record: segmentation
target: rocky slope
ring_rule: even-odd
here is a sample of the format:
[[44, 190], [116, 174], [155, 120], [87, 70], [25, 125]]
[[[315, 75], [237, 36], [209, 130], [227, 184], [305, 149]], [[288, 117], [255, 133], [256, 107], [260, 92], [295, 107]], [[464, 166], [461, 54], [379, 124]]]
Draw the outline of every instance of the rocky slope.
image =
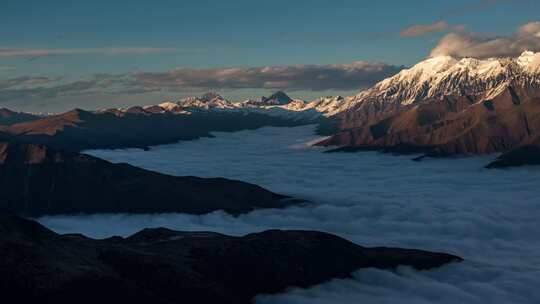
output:
[[519, 58], [509, 58], [480, 60], [468, 58], [458, 60], [448, 56], [431, 58], [378, 83], [373, 87], [346, 101], [348, 109], [336, 115], [341, 119], [341, 131], [319, 144], [362, 148], [390, 148], [396, 151], [408, 151], [425, 152], [431, 155], [480, 154], [507, 151], [540, 134], [540, 53], [525, 52]]
[[43, 215], [93, 213], [159, 213], [172, 212], [200, 214], [221, 210], [234, 214], [248, 212], [258, 208], [279, 208], [291, 205], [293, 201], [252, 184], [220, 178], [175, 177], [141, 169], [125, 164], [115, 164], [83, 154], [62, 152], [39, 145], [8, 143], [0, 143], [0, 214], [13, 214], [37, 217]]
[[165, 229], [146, 229], [127, 238], [115, 237], [103, 240], [93, 240], [80, 235], [58, 235], [35, 222], [15, 217], [0, 217], [0, 291], [5, 299], [16, 299], [21, 303], [45, 302], [58, 304], [67, 303], [109, 303], [114, 302], [137, 303], [221, 303], [248, 304], [258, 294], [279, 293], [291, 286], [307, 287], [327, 281], [333, 278], [344, 278], [357, 269], [368, 267], [391, 269], [399, 265], [407, 265], [420, 269], [430, 269], [461, 259], [456, 256], [440, 253], [392, 248], [366, 248], [326, 233], [306, 231], [269, 231], [234, 237], [208, 232], [182, 232]]

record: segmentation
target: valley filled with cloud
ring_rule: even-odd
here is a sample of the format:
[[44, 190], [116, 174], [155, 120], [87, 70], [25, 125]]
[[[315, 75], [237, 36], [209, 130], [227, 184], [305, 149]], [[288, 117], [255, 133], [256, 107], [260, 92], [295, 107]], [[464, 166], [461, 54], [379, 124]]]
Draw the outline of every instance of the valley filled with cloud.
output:
[[98, 238], [120, 235], [125, 236], [147, 227], [166, 227], [178, 230], [213, 231], [236, 235], [269, 229], [310, 229], [331, 232], [365, 246], [396, 246], [447, 252], [461, 256], [466, 261], [427, 272], [419, 272], [403, 267], [394, 272], [369, 269], [356, 272], [351, 280], [337, 280], [305, 290], [294, 289], [283, 295], [258, 297], [258, 303], [401, 303], [404, 297], [419, 303], [537, 303], [540, 299], [537, 287], [540, 283], [540, 225], [537, 220], [540, 215], [537, 189], [540, 172], [531, 167], [508, 170], [492, 170], [483, 168], [494, 156], [473, 157], [458, 159], [429, 159], [419, 162], [411, 161], [412, 156], [397, 156], [374, 152], [352, 153], [323, 153], [324, 149], [311, 147], [307, 144], [317, 139], [312, 125], [292, 128], [269, 128], [231, 133], [213, 133], [217, 137], [154, 147], [149, 151], [135, 149], [86, 151], [91, 154], [115, 162], [124, 162], [169, 174], [208, 177], [220, 176], [254, 183], [276, 192], [312, 201], [304, 205], [280, 210], [260, 210], [236, 217], [220, 212], [199, 216], [180, 214], [131, 215], [117, 214], [43, 217], [39, 221], [54, 230], [63, 233], [75, 232]]

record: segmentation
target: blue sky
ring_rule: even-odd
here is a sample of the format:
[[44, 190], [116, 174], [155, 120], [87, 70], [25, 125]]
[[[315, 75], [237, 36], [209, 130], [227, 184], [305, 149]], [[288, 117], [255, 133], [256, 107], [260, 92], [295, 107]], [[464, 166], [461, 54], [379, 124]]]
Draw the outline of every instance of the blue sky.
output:
[[[460, 26], [461, 30], [497, 35], [511, 35], [521, 25], [538, 19], [540, 1], [533, 0], [385, 1], [322, 0], [226, 1], [196, 0], [168, 1], [105, 1], [101, 0], [87, 1], [22, 1], [2, 0], [0, 12], [0, 48], [22, 50], [80, 50], [47, 56], [0, 56], [0, 80], [24, 76], [61, 76], [65, 79], [76, 79], [99, 73], [162, 72], [177, 68], [255, 67], [300, 64], [315, 64], [319, 65], [365, 61], [384, 62], [391, 65], [411, 65], [426, 57], [442, 36]], [[432, 24], [443, 21], [447, 26], [444, 30], [413, 37], [404, 37], [399, 34], [408, 27], [420, 24]]]

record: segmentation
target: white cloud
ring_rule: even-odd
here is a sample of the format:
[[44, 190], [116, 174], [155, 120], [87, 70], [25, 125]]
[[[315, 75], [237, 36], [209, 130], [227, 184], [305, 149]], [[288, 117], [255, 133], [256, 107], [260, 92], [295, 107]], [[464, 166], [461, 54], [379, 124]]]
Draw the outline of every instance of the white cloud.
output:
[[216, 137], [156, 147], [149, 151], [135, 150], [93, 151], [92, 154], [118, 162], [125, 162], [176, 175], [221, 176], [253, 182], [274, 191], [312, 200], [315, 204], [280, 210], [261, 210], [237, 217], [218, 212], [201, 216], [178, 214], [146, 215], [105, 215], [41, 218], [41, 222], [60, 232], [81, 232], [97, 237], [128, 235], [145, 227], [163, 226], [179, 230], [209, 230], [238, 235], [271, 228], [321, 230], [337, 234], [365, 246], [396, 246], [449, 252], [464, 257], [466, 262], [427, 272], [419, 272], [403, 269], [396, 273], [373, 270], [360, 270], [352, 280], [336, 281], [305, 290], [293, 290], [283, 295], [260, 299], [260, 303], [328, 304], [333, 303], [540, 303], [540, 229], [538, 201], [538, 183], [540, 171], [534, 167], [511, 170], [488, 170], [483, 168], [493, 157], [488, 157], [412, 162], [409, 156], [393, 156], [369, 152], [361, 153], [325, 154], [319, 149], [310, 149], [301, 144], [314, 138], [312, 126], [294, 128], [269, 128], [231, 133], [216, 133]]
[[457, 57], [471, 57], [478, 58], [501, 57], [515, 57], [525, 51], [540, 51], [540, 22], [529, 22], [519, 28], [517, 32], [511, 36], [495, 37], [488, 36], [476, 33], [451, 33], [442, 38], [438, 44], [431, 52], [431, 56], [449, 55]]

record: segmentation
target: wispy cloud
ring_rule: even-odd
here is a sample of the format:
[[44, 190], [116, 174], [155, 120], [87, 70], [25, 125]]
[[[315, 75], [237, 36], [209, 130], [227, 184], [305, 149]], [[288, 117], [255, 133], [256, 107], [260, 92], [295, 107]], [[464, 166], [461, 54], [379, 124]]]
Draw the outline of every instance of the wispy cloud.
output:
[[63, 78], [61, 77], [54, 77], [32, 76], [23, 76], [21, 77], [13, 78], [5, 80], [0, 80], [0, 90], [8, 89], [12, 88], [16, 88], [33, 86], [46, 84], [59, 81]]
[[439, 33], [451, 30], [460, 32], [465, 30], [465, 25], [461, 24], [453, 25], [448, 24], [446, 21], [440, 21], [430, 24], [421, 24], [413, 25], [404, 29], [400, 33], [400, 37], [414, 37], [423, 36], [428, 34]]
[[42, 49], [24, 48], [16, 48], [0, 47], [0, 58], [27, 57], [43, 57], [50, 56], [73, 55], [108, 55], [112, 56], [117, 55], [143, 55], [171, 52], [175, 52], [179, 50], [172, 48], [157, 48], [139, 47], [117, 48], [83, 48], [79, 49], [59, 48], [46, 48]]
[[479, 33], [451, 33], [442, 38], [436, 47], [431, 52], [431, 56], [449, 55], [457, 57], [471, 57], [478, 58], [501, 57], [512, 57], [517, 56], [525, 51], [540, 51], [540, 22], [535, 21], [522, 25], [513, 35], [500, 37], [498, 36], [489, 36]]
[[401, 31], [400, 36], [405, 37], [413, 37], [420, 36], [431, 33], [438, 33], [447, 30], [449, 26], [447, 22], [445, 21], [441, 21], [430, 24], [420, 24], [411, 26]]

